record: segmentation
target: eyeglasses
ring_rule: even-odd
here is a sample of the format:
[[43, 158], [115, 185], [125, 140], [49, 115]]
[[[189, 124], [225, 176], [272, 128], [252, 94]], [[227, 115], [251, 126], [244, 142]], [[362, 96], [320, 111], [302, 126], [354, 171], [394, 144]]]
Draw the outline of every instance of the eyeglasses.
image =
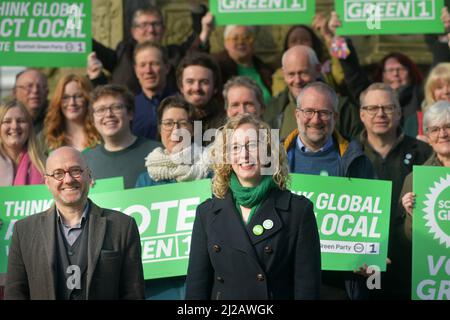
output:
[[369, 115], [373, 116], [377, 115], [380, 109], [382, 110], [382, 112], [388, 115], [389, 115], [393, 114], [396, 108], [396, 105], [392, 104], [390, 105], [376, 105], [362, 106], [361, 109], [365, 110]]
[[104, 117], [108, 110], [109, 110], [114, 114], [120, 114], [125, 107], [124, 105], [120, 104], [113, 104], [115, 105], [107, 106], [109, 107], [103, 106], [99, 107], [93, 110], [93, 114], [97, 117]]
[[231, 147], [231, 152], [233, 155], [237, 155], [241, 153], [242, 148], [245, 148], [246, 151], [250, 153], [255, 153], [258, 149], [259, 143], [257, 142], [250, 142], [248, 143], [243, 145], [239, 144], [232, 144]]
[[84, 96], [81, 94], [76, 94], [74, 95], [63, 95], [62, 100], [63, 103], [69, 103], [73, 98], [76, 102], [80, 102], [84, 101]]
[[156, 21], [152, 22], [145, 22], [133, 24], [135, 28], [144, 29], [150, 27], [150, 26], [154, 28], [158, 28], [162, 26], [162, 22], [160, 21]]
[[431, 138], [436, 139], [439, 135], [440, 131], [442, 130], [448, 135], [450, 135], [450, 124], [446, 124], [441, 127], [437, 126], [428, 127], [426, 131]]
[[183, 120], [175, 121], [171, 119], [165, 119], [160, 122], [163, 129], [168, 131], [173, 129], [175, 125], [178, 127], [183, 128], [187, 128], [190, 124], [191, 126], [191, 122], [187, 120]]
[[75, 179], [81, 177], [81, 176], [84, 171], [82, 168], [78, 167], [73, 167], [68, 170], [67, 171], [62, 169], [55, 169], [57, 170], [53, 171], [53, 174], [44, 174], [47, 176], [52, 177], [56, 180], [58, 181], [62, 181], [65, 177], [66, 173], [69, 173], [70, 176]]
[[35, 84], [29, 83], [31, 84], [23, 85], [16, 85], [15, 88], [18, 88], [23, 90], [27, 92], [28, 93], [30, 93], [35, 86], [38, 90], [39, 91], [44, 91], [48, 89], [46, 88], [48, 87], [37, 84]]
[[392, 68], [384, 69], [384, 72], [387, 73], [391, 74], [399, 72], [397, 73], [405, 73], [409, 70], [408, 69], [403, 67], [398, 67], [400, 68]]
[[242, 35], [244, 36], [238, 35], [236, 35], [231, 37], [231, 36], [226, 38], [227, 41], [230, 41], [234, 43], [253, 43], [254, 39], [255, 38], [251, 35]]
[[329, 120], [333, 114], [334, 112], [327, 110], [322, 110], [306, 109], [302, 109], [298, 108], [299, 111], [301, 111], [306, 119], [312, 119], [315, 115], [317, 113], [320, 119], [323, 120]]

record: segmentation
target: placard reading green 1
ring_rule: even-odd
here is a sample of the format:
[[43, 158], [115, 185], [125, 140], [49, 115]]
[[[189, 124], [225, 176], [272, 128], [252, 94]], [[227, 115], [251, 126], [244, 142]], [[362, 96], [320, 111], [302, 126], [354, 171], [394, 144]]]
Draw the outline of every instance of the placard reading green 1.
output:
[[136, 220], [139, 230], [142, 249], [142, 260], [144, 271], [144, 278], [147, 279], [186, 275], [191, 241], [191, 235], [197, 206], [205, 200], [211, 197], [211, 179], [190, 182], [166, 184], [142, 188], [130, 189], [109, 193], [97, 194], [90, 198], [99, 206], [120, 211], [132, 217]]
[[450, 168], [441, 167], [413, 166], [413, 191], [416, 195], [415, 203], [415, 207], [413, 211], [413, 261], [412, 298], [416, 300], [450, 300]]
[[378, 267], [381, 272], [386, 270], [387, 249], [389, 234], [390, 207], [392, 182], [388, 181], [360, 179], [298, 174], [291, 174], [292, 180], [291, 191], [309, 198], [313, 203], [320, 237], [322, 264], [322, 270], [356, 270], [365, 264]]
[[91, 26], [91, 0], [63, 0], [59, 1], [49, 0], [17, 0], [9, 1], [1, 0], [0, 5], [0, 66], [56, 67], [85, 67], [88, 53], [91, 52], [92, 45]]
[[335, 0], [335, 9], [343, 26], [337, 29], [337, 35], [370, 35], [393, 34], [413, 34], [444, 33], [444, 26], [440, 19], [443, 0]]
[[267, 25], [290, 24], [311, 24], [315, 11], [315, 0], [209, 0], [209, 7], [215, 18], [216, 25], [228, 25], [232, 24], [243, 25]]

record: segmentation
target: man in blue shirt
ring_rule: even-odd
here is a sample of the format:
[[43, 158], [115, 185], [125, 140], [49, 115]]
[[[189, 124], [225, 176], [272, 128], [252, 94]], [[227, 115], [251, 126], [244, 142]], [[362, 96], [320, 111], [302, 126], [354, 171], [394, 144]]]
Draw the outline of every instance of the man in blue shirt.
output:
[[135, 98], [135, 116], [133, 120], [132, 131], [136, 136], [148, 138], [153, 140], [157, 140], [157, 108], [162, 99], [170, 95], [175, 94], [166, 86], [169, 67], [168, 60], [160, 46], [151, 42], [145, 42], [137, 45], [134, 54], [134, 69], [142, 90]]
[[[298, 128], [293, 131], [285, 140], [285, 148], [287, 152], [290, 171], [296, 173], [371, 179], [375, 176], [373, 167], [370, 161], [365, 155], [360, 145], [356, 140], [348, 141], [335, 129], [336, 123], [339, 118], [338, 108], [339, 100], [334, 90], [323, 82], [312, 82], [303, 88], [297, 98], [297, 105], [295, 113]], [[321, 289], [322, 299], [368, 299], [368, 291], [364, 277], [347, 272], [333, 271], [322, 271], [323, 286]]]

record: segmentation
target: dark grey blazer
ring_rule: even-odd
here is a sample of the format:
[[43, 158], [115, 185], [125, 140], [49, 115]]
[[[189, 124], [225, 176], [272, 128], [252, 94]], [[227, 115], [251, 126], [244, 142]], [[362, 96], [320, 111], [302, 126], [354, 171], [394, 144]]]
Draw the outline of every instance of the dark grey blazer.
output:
[[[321, 281], [321, 262], [319, 237], [312, 203], [304, 197], [295, 195], [288, 191], [272, 190], [256, 212], [249, 224], [245, 226], [236, 208], [230, 192], [222, 199], [215, 198], [207, 200], [198, 207], [193, 231], [187, 278], [186, 299], [264, 299], [318, 299]], [[254, 235], [253, 230], [255, 225], [262, 225], [269, 220], [273, 222], [273, 227], [267, 229], [260, 235]]]
[[[88, 200], [90, 202], [88, 240], [87, 299], [144, 299], [144, 288], [143, 269], [141, 259], [141, 249], [139, 233], [135, 220], [128, 216], [119, 212], [98, 207], [92, 201]], [[5, 293], [5, 299], [56, 299], [56, 214], [55, 205], [46, 211], [29, 217], [15, 223], [12, 241], [9, 252], [8, 265]]]

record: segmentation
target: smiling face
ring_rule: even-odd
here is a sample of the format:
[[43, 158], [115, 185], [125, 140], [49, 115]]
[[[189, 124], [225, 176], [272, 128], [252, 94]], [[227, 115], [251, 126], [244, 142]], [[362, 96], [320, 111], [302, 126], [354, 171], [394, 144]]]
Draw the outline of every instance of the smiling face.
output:
[[235, 86], [228, 89], [227, 100], [228, 104], [226, 109], [227, 111], [227, 115], [229, 118], [241, 114], [251, 114], [260, 117], [262, 113], [262, 107], [258, 101], [255, 92], [249, 88], [242, 86]]
[[131, 31], [132, 36], [138, 43], [142, 43], [146, 41], [151, 41], [157, 43], [161, 43], [164, 33], [165, 29], [161, 19], [157, 14], [142, 13], [135, 18]]
[[62, 106], [61, 107], [62, 112], [66, 120], [77, 122], [83, 122], [85, 115], [87, 111], [87, 102], [83, 94], [82, 89], [79, 83], [75, 81], [70, 81], [72, 82], [67, 83], [64, 89], [64, 93], [61, 102]]
[[211, 70], [205, 67], [197, 65], [192, 65], [187, 67], [183, 70], [182, 77], [181, 86], [180, 90], [184, 98], [194, 107], [199, 109], [203, 109], [210, 101], [215, 91], [214, 86], [214, 79], [213, 74]]
[[81, 169], [82, 171], [81, 176], [74, 178], [68, 173], [64, 173], [64, 178], [60, 181], [50, 176], [45, 176], [45, 183], [52, 194], [56, 205], [59, 209], [63, 207], [83, 208], [86, 201], [90, 185], [92, 181], [89, 169], [88, 169], [84, 160], [79, 152], [72, 148], [68, 147], [63, 147], [52, 152], [47, 161], [46, 166], [46, 174], [53, 174], [58, 170], [63, 170], [68, 171], [72, 169]]
[[[369, 135], [377, 135], [381, 136], [384, 135], [395, 134], [400, 122], [401, 116], [401, 112], [399, 108], [395, 106], [394, 112], [389, 114], [381, 108], [372, 116], [368, 111], [361, 109], [360, 112], [360, 117]], [[364, 99], [364, 106], [382, 106], [387, 107], [395, 105], [389, 92], [381, 90], [374, 90], [367, 92], [367, 93]]]
[[133, 116], [132, 112], [127, 110], [123, 100], [119, 97], [109, 96], [103, 96], [96, 101], [92, 106], [94, 115], [94, 125], [104, 140], [111, 139], [116, 139], [127, 135], [130, 131], [130, 121], [132, 120]]
[[30, 70], [25, 72], [18, 78], [14, 88], [13, 93], [16, 99], [24, 104], [33, 119], [38, 117], [42, 109], [45, 105], [48, 93], [47, 81], [43, 75], [38, 72], [34, 70]]
[[161, 51], [156, 48], [147, 48], [140, 51], [136, 54], [135, 60], [135, 72], [140, 84], [144, 91], [148, 94], [153, 95], [162, 91], [166, 83], [166, 78], [168, 71], [168, 66], [164, 65], [163, 57]]
[[[162, 116], [161, 123], [161, 140], [168, 153], [177, 152], [182, 151], [175, 147], [180, 144], [185, 145], [188, 143], [181, 143], [179, 134], [183, 134], [180, 130], [187, 130], [186, 134], [188, 131], [191, 137], [193, 133], [193, 128], [192, 124], [189, 119], [188, 113], [183, 108], [172, 107], [165, 110]], [[189, 143], [190, 146], [190, 140]]]
[[445, 80], [439, 80], [434, 90], [433, 91], [433, 96], [435, 101], [446, 101], [450, 102], [450, 82], [449, 82]]
[[254, 50], [254, 36], [248, 28], [244, 26], [236, 26], [230, 30], [225, 40], [224, 46], [232, 60], [236, 62], [241, 64], [245, 64], [251, 62], [252, 57]]
[[28, 139], [30, 131], [30, 125], [27, 120], [27, 116], [21, 108], [17, 107], [11, 107], [6, 113], [1, 123], [0, 132], [1, 143], [3, 147], [6, 151], [11, 151], [11, 153], [16, 153], [21, 151], [24, 147]]
[[[331, 99], [325, 94], [320, 92], [313, 88], [309, 88], [303, 93], [303, 97], [301, 103], [301, 109], [297, 108], [295, 113], [300, 137], [301, 140], [305, 146], [312, 150], [318, 150], [323, 147], [333, 132], [338, 115], [334, 110]], [[332, 116], [320, 116], [317, 112], [323, 111], [328, 113]], [[308, 118], [304, 112], [314, 111], [312, 118]]]
[[320, 75], [319, 71], [320, 65], [315, 66], [311, 65], [307, 50], [305, 48], [296, 46], [292, 48], [287, 51], [283, 60], [283, 73], [284, 79], [287, 85], [290, 92], [294, 97], [298, 96], [303, 88], [308, 84], [316, 80]]
[[256, 127], [252, 124], [247, 123], [238, 126], [231, 136], [230, 151], [230, 157], [232, 168], [242, 186], [249, 187], [253, 187], [258, 185], [261, 179], [261, 167], [258, 154], [259, 150], [258, 131]]

